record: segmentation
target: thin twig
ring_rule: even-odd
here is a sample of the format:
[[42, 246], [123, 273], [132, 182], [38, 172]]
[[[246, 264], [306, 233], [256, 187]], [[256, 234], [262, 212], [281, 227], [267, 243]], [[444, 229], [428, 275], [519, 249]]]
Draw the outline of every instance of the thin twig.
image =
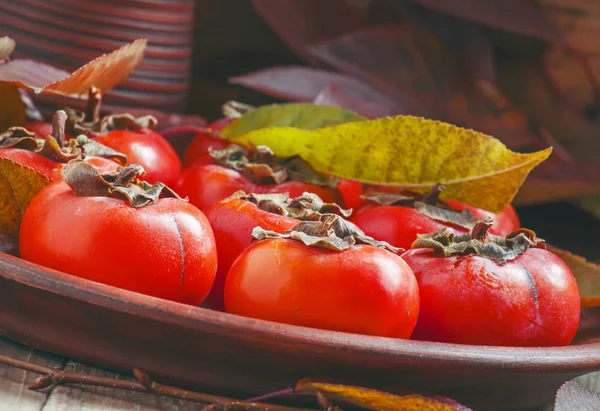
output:
[[28, 387], [29, 389], [36, 390], [47, 388], [51, 389], [59, 385], [68, 384], [77, 384], [108, 387], [131, 391], [150, 393], [170, 397], [211, 404], [235, 405], [237, 407], [245, 407], [252, 410], [287, 411], [315, 411], [310, 409], [291, 407], [255, 402], [241, 401], [236, 399], [189, 391], [166, 385], [153, 382], [147, 374], [139, 370], [134, 370], [134, 375], [138, 381], [132, 381], [113, 378], [74, 373], [51, 368], [1, 355], [0, 363], [13, 367], [43, 375]]

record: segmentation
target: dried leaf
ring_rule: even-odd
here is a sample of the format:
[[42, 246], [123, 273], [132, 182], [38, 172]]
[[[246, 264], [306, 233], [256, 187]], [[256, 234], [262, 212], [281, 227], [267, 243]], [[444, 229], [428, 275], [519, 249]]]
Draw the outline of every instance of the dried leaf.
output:
[[526, 117], [511, 106], [506, 98], [488, 83], [469, 82], [458, 67], [454, 58], [436, 36], [426, 31], [412, 27], [388, 26], [375, 26], [351, 33], [311, 48], [311, 52], [321, 60], [345, 73], [358, 77], [392, 98], [403, 113], [437, 119], [471, 128], [495, 136], [512, 148], [526, 147], [536, 143], [539, 139], [529, 128], [529, 123]]
[[269, 127], [294, 127], [300, 129], [311, 130], [328, 126], [350, 122], [364, 121], [365, 118], [355, 113], [335, 107], [318, 105], [310, 103], [288, 103], [263, 106], [246, 113], [228, 125], [220, 134], [224, 137], [232, 137], [241, 135], [252, 131]]
[[[347, 95], [353, 99], [388, 108], [396, 114], [401, 113], [392, 99], [377, 91], [373, 87], [354, 77], [334, 72], [300, 66], [278, 66], [228, 79], [231, 83], [240, 85], [263, 93], [267, 95], [286, 100], [301, 102], [310, 102], [315, 100], [321, 92], [334, 82]], [[343, 107], [348, 109], [352, 107]]]
[[452, 15], [456, 17], [494, 28], [544, 40], [550, 42], [562, 42], [561, 32], [549, 22], [541, 9], [531, 0], [446, 0], [442, 1], [434, 0], [411, 0], [414, 2], [431, 9]]
[[441, 197], [455, 200], [494, 212], [501, 212], [510, 203], [530, 171], [550, 155], [551, 149], [528, 154], [515, 153], [507, 149], [501, 142], [487, 135], [440, 122], [409, 116], [397, 116], [380, 119], [349, 123], [313, 130], [302, 130], [295, 128], [264, 128], [230, 138], [232, 142], [247, 146], [251, 144], [269, 146], [278, 156], [287, 157], [298, 155], [309, 163], [316, 171], [341, 178], [380, 185], [393, 185], [424, 192], [440, 183], [447, 186]]
[[458, 235], [447, 233], [445, 228], [433, 233], [418, 234], [411, 248], [423, 248], [432, 249], [437, 257], [443, 258], [473, 254], [504, 264], [518, 257], [530, 248], [547, 248], [544, 240], [537, 238], [533, 230], [521, 229], [509, 234], [506, 238], [493, 235], [487, 233], [494, 223], [494, 218], [489, 217], [484, 220], [477, 222], [469, 233]]
[[361, 25], [359, 15], [349, 5], [346, 0], [329, 0], [325, 1], [319, 0], [252, 0], [253, 5], [257, 12], [293, 51], [305, 60], [314, 62], [313, 58], [306, 50], [307, 46], [341, 34], [350, 31], [358, 29]]
[[36, 194], [50, 182], [48, 178], [28, 167], [24, 167], [8, 159], [0, 158], [0, 200], [0, 234], [5, 234], [14, 235], [18, 234], [21, 221], [25, 211], [30, 202]]
[[574, 381], [569, 381], [562, 385], [558, 391], [556, 397], [553, 411], [595, 411], [600, 410], [600, 394], [591, 391]]
[[253, 193], [247, 194], [241, 190], [234, 193], [230, 198], [238, 198], [253, 203], [261, 210], [303, 221], [313, 220], [319, 220], [324, 213], [337, 214], [348, 218], [351, 214], [351, 210], [347, 210], [334, 203], [324, 203], [317, 194], [305, 192], [301, 196], [294, 198], [290, 198], [288, 193], [281, 193], [259, 194]]
[[141, 38], [109, 54], [103, 55], [88, 63], [71, 74], [44, 64], [28, 60], [13, 60], [0, 65], [0, 81], [41, 94], [80, 95], [86, 94], [91, 86], [95, 86], [105, 92], [121, 83], [135, 68], [141, 61], [144, 55], [147, 40]]
[[399, 396], [371, 389], [359, 387], [316, 382], [308, 380], [302, 380], [296, 386], [295, 391], [301, 393], [322, 393], [327, 397], [336, 400], [342, 401], [363, 407], [367, 409], [381, 411], [411, 411], [415, 410], [424, 411], [470, 411], [468, 408], [452, 401], [442, 401], [417, 395], [409, 395]]
[[76, 196], [94, 197], [98, 196], [122, 199], [129, 202], [132, 207], [137, 208], [146, 206], [156, 201], [160, 198], [174, 198], [183, 200], [180, 196], [164, 184], [159, 182], [152, 184], [139, 180], [146, 172], [140, 164], [131, 164], [112, 173], [101, 174], [90, 164], [83, 161], [72, 161], [62, 168], [61, 173], [64, 180], [71, 188]]
[[322, 214], [317, 220], [300, 222], [290, 230], [282, 234], [277, 232], [265, 230], [260, 227], [255, 227], [252, 232], [252, 239], [259, 240], [277, 238], [283, 238], [295, 240], [300, 242], [307, 246], [323, 248], [330, 250], [341, 252], [358, 244], [366, 244], [378, 247], [383, 248], [394, 253], [405, 251], [404, 249], [395, 247], [384, 241], [379, 241], [367, 236], [354, 224], [334, 214]]
[[11, 127], [24, 125], [26, 120], [26, 110], [25, 105], [21, 99], [18, 89], [11, 85], [0, 82], [0, 134]]
[[577, 281], [581, 298], [582, 307], [600, 307], [600, 266], [590, 262], [584, 258], [553, 246], [548, 246], [548, 250], [560, 257], [571, 270]]
[[370, 101], [357, 98], [345, 92], [343, 88], [336, 83], [332, 83], [320, 92], [314, 100], [315, 104], [334, 106], [354, 111], [364, 116], [373, 117], [383, 117], [401, 114], [399, 108], [395, 109], [394, 110], [395, 104], [392, 104], [384, 106]]
[[0, 37], [0, 61], [8, 59], [14, 50], [16, 46], [16, 42], [11, 38], [4, 36], [6, 37]]

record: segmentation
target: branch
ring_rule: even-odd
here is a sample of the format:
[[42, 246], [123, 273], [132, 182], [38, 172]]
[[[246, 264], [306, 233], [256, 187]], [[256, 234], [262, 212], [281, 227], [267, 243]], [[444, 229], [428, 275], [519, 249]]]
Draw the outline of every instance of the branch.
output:
[[27, 388], [34, 390], [38, 390], [47, 388], [52, 389], [57, 386], [65, 384], [76, 384], [107, 387], [139, 392], [150, 393], [170, 397], [217, 405], [213, 409], [236, 410], [271, 411], [315, 411], [310, 409], [291, 407], [255, 402], [242, 401], [226, 397], [218, 396], [180, 389], [175, 387], [157, 383], [151, 380], [149, 375], [137, 369], [133, 369], [133, 374], [137, 381], [131, 381], [113, 378], [81, 374], [55, 369], [2, 355], [0, 359], [0, 363], [42, 375]]

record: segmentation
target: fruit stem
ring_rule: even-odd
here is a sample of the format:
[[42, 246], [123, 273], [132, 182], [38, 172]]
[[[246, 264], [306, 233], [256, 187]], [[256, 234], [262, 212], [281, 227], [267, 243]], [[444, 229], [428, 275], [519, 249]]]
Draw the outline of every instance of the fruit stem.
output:
[[421, 202], [428, 204], [435, 205], [439, 203], [440, 201], [439, 197], [442, 192], [446, 187], [442, 184], [441, 183], [437, 183], [432, 187], [430, 191], [424, 194], [421, 199]]
[[101, 107], [102, 95], [99, 89], [95, 86], [91, 86], [88, 92], [88, 99], [86, 108], [85, 113], [85, 122], [96, 123], [100, 120], [100, 111]]
[[473, 228], [471, 232], [471, 239], [478, 240], [484, 242], [487, 236], [489, 229], [493, 226], [494, 222], [494, 217], [488, 217], [483, 220], [477, 222]]
[[64, 143], [66, 139], [65, 130], [67, 118], [67, 113], [63, 110], [57, 110], [53, 116], [52, 125], [52, 135], [58, 143], [59, 147], [63, 147]]

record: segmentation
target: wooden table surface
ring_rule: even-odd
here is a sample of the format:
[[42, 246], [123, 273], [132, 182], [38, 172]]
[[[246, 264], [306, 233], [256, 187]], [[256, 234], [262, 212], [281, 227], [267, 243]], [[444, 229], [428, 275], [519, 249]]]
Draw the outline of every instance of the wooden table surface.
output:
[[[161, 410], [178, 411], [199, 411], [204, 407], [200, 403], [137, 392], [128, 391], [106, 387], [84, 386], [58, 386], [50, 392], [29, 391], [27, 387], [41, 375], [19, 369], [0, 365], [0, 411], [114, 411], [157, 411]], [[54, 368], [85, 374], [129, 379], [122, 375], [102, 370], [69, 360], [62, 357], [34, 350], [14, 342], [0, 338], [0, 355], [6, 355], [18, 359]]]
[[[108, 387], [82, 386], [73, 385], [56, 387], [50, 392], [31, 391], [26, 388], [38, 378], [38, 374], [11, 367], [0, 365], [0, 411], [70, 411], [74, 410], [95, 411], [156, 411], [160, 410], [179, 411], [198, 411], [204, 408], [202, 404], [195, 402], [144, 393], [127, 391]], [[103, 370], [72, 361], [66, 358], [34, 350], [14, 342], [0, 338], [0, 354], [46, 366], [83, 374], [102, 376], [125, 379], [130, 378], [119, 374]], [[581, 384], [595, 391], [600, 392], [600, 373], [594, 373], [577, 379]], [[548, 411], [553, 408], [549, 406], [539, 411]]]

